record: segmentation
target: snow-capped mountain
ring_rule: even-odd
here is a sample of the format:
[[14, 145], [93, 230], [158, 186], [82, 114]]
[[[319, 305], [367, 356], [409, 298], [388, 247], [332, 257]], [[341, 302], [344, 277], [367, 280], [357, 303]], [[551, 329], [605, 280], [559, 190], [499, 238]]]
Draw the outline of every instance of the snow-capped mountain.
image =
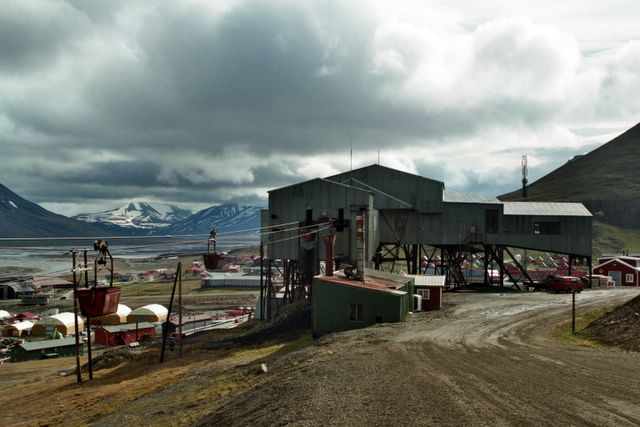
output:
[[115, 234], [124, 235], [127, 230], [112, 226], [107, 227], [100, 224], [87, 224], [49, 211], [36, 204], [21, 197], [0, 183], [0, 237], [46, 237], [91, 236], [111, 235]]
[[192, 215], [192, 211], [172, 205], [159, 203], [135, 202], [131, 202], [121, 207], [103, 212], [95, 213], [84, 213], [73, 216], [74, 219], [91, 223], [115, 224], [121, 227], [139, 229], [150, 229], [165, 228], [186, 218]]
[[209, 233], [213, 227], [219, 231], [226, 232], [244, 230], [260, 227], [261, 220], [260, 207], [239, 205], [235, 203], [227, 203], [220, 205], [204, 209], [185, 219], [173, 225], [162, 230], [163, 233], [180, 234], [199, 233]]

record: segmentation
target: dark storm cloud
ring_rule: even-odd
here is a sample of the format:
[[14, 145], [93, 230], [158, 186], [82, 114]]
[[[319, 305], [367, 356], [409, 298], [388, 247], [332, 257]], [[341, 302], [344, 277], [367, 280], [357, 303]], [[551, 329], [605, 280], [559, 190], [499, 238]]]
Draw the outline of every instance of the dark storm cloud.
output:
[[65, 173], [60, 175], [58, 179], [64, 183], [69, 184], [73, 183], [92, 184], [106, 186], [119, 186], [152, 187], [161, 185], [163, 183], [158, 179], [160, 172], [160, 168], [156, 163], [148, 161], [110, 161], [106, 162], [100, 162], [92, 164], [90, 168], [85, 168], [78, 170], [71, 168]]
[[8, 1], [2, 3], [2, 13], [0, 13], [0, 71], [6, 73], [36, 72], [42, 67], [51, 66], [57, 59], [58, 55], [65, 50], [73, 47], [74, 38], [79, 36], [88, 22], [83, 20], [76, 10], [68, 5], [61, 3], [55, 3], [44, 1], [34, 2]]
[[[459, 155], [474, 148], [484, 160], [517, 146], [517, 132], [532, 133], [561, 117], [570, 96], [572, 115], [595, 110], [593, 97], [580, 98], [582, 82], [596, 95], [601, 87], [610, 103], [637, 83], [631, 77], [640, 50], [631, 45], [599, 74], [594, 72], [577, 79], [580, 52], [573, 36], [525, 18], [501, 19], [472, 25], [440, 22], [437, 8], [428, 8], [422, 20], [387, 18], [383, 2], [237, 1], [233, 2], [69, 1], [33, 1], [7, 1], [0, 15], [0, 155], [1, 182], [42, 202], [79, 204], [88, 201], [146, 198], [174, 202], [206, 204], [227, 200], [264, 200], [267, 190], [313, 177], [330, 175], [345, 167], [348, 149], [371, 156], [379, 149], [392, 163], [445, 182], [451, 178], [460, 191], [499, 189], [507, 176], [492, 185], [489, 172], [476, 172], [471, 164], [460, 165]], [[443, 152], [441, 161], [428, 156], [444, 147], [463, 143], [471, 137], [480, 140], [473, 147]], [[627, 101], [614, 111], [638, 111], [637, 101]], [[488, 139], [504, 128], [515, 138]], [[536, 147], [541, 156], [551, 155]]]

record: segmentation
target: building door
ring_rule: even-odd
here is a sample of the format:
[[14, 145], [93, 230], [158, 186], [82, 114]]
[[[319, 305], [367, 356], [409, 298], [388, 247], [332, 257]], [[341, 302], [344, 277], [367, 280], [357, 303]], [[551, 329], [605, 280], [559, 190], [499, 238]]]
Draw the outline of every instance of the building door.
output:
[[621, 278], [622, 280], [621, 272], [619, 271], [609, 271], [608, 274], [614, 281], [615, 282], [615, 286], [621, 286], [622, 283]]

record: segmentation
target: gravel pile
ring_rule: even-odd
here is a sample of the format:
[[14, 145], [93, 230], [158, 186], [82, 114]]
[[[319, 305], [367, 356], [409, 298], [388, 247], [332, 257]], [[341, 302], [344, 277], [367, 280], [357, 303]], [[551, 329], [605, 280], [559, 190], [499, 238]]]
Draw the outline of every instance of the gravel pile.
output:
[[627, 350], [640, 351], [640, 296], [638, 296], [603, 316], [586, 327], [580, 334], [581, 336], [607, 345], [617, 346]]

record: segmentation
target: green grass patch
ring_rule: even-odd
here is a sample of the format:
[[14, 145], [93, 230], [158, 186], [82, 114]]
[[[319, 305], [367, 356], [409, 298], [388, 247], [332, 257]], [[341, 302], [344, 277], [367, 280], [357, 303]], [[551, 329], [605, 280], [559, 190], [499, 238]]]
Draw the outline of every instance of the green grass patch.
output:
[[554, 331], [553, 336], [556, 338], [582, 345], [591, 346], [598, 346], [595, 342], [583, 338], [577, 335], [577, 334], [583, 330], [592, 322], [598, 319], [608, 312], [610, 308], [598, 308], [600, 309], [590, 310], [580, 314], [576, 315], [576, 331], [574, 334], [571, 330], [571, 321], [565, 322]]

